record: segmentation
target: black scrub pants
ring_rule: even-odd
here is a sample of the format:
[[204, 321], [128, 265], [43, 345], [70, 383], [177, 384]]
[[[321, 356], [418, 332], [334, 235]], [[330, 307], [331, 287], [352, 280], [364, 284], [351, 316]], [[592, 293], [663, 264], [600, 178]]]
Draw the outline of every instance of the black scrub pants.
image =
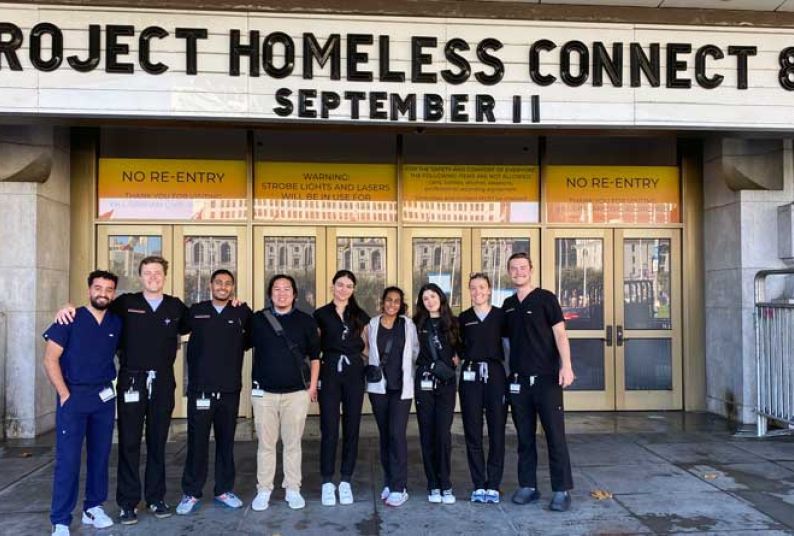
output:
[[[207, 478], [208, 466], [210, 429], [214, 429], [215, 449], [215, 472], [214, 497], [233, 490], [235, 478], [235, 466], [233, 453], [235, 432], [240, 398], [240, 391], [228, 393], [188, 393], [188, 437], [187, 454], [182, 479], [182, 487], [184, 495], [200, 498]], [[195, 401], [202, 396], [211, 402], [208, 409], [199, 409]]]
[[[471, 369], [476, 372], [474, 381], [464, 381], [461, 373], [459, 388], [461, 407], [468, 462], [474, 489], [486, 489], [499, 490], [503, 476], [505, 447], [505, 431], [507, 414], [506, 395], [506, 377], [503, 364], [497, 361], [487, 361], [488, 377], [486, 383], [480, 373], [480, 363], [474, 363]], [[487, 422], [489, 449], [486, 467], [483, 445], [483, 413]], [[468, 370], [464, 363], [463, 371]]]
[[338, 372], [336, 358], [323, 361], [320, 374], [321, 386], [318, 395], [320, 410], [321, 438], [320, 466], [323, 483], [332, 482], [335, 472], [335, 462], [339, 438], [340, 404], [342, 411], [342, 440], [341, 481], [350, 482], [354, 471], [358, 452], [359, 431], [365, 388], [363, 361], [360, 356], [349, 356], [350, 364], [343, 367], [342, 372]]
[[380, 458], [384, 476], [384, 485], [392, 491], [401, 492], [407, 488], [407, 441], [406, 432], [412, 399], [401, 400], [402, 390], [387, 390], [386, 394], [369, 393], [370, 400], [380, 436]]
[[520, 394], [510, 393], [513, 420], [517, 430], [518, 440], [518, 478], [520, 487], [537, 488], [536, 470], [537, 466], [536, 435], [537, 421], [539, 416], [547, 441], [552, 491], [566, 491], [573, 488], [570, 460], [565, 435], [563, 391], [559, 384], [557, 375], [550, 376], [536, 376], [533, 385], [529, 377], [520, 379]]
[[446, 490], [453, 488], [450, 477], [451, 469], [451, 427], [454, 415], [456, 392], [456, 385], [454, 379], [444, 384], [439, 384], [431, 391], [423, 391], [420, 384], [423, 374], [418, 371], [415, 381], [415, 391], [416, 409], [424, 469], [426, 475], [428, 492], [434, 489]]
[[[140, 461], [141, 440], [145, 427], [146, 439], [146, 464], [144, 480], [144, 496], [147, 505], [164, 500], [166, 489], [165, 466], [165, 450], [174, 404], [175, 381], [173, 375], [159, 372], [152, 384], [152, 393], [149, 399], [146, 387], [146, 372], [132, 372], [122, 370], [119, 375], [117, 389], [118, 411], [118, 465], [117, 504], [124, 509], [133, 509], [141, 500]], [[126, 403], [124, 394], [132, 387], [139, 392], [139, 402]]]

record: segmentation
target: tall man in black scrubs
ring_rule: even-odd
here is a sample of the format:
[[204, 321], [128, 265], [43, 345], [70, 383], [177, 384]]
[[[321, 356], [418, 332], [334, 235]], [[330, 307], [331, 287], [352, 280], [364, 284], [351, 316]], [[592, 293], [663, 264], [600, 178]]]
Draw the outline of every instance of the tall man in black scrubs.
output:
[[240, 508], [243, 504], [233, 491], [235, 476], [235, 467], [233, 454], [234, 440], [242, 383], [241, 378], [244, 353], [250, 346], [251, 309], [245, 303], [234, 308], [230, 303], [234, 294], [235, 282], [233, 273], [221, 268], [211, 275], [210, 284], [212, 299], [191, 305], [189, 313], [191, 333], [187, 351], [188, 379], [188, 448], [182, 480], [183, 497], [176, 510], [178, 514], [189, 514], [197, 508], [207, 476], [210, 429], [214, 429], [216, 447], [214, 499], [229, 508]]
[[[145, 425], [147, 454], [144, 497], [149, 510], [158, 518], [171, 517], [171, 510], [164, 500], [166, 491], [165, 476], [165, 450], [172, 412], [175, 404], [174, 394], [176, 386], [173, 369], [180, 334], [189, 332], [188, 310], [182, 301], [163, 292], [169, 262], [158, 256], [150, 256], [141, 260], [138, 270], [143, 292], [122, 294], [112, 302], [111, 311], [123, 320], [122, 339], [119, 348], [120, 369], [117, 382], [118, 398], [118, 469], [117, 502], [121, 509], [120, 520], [122, 524], [133, 524], [138, 522], [136, 508], [141, 498], [140, 465], [141, 439]], [[57, 318], [60, 323], [69, 323], [74, 317], [74, 307], [67, 306], [59, 312]]]
[[571, 501], [569, 490], [573, 488], [571, 469], [564, 426], [563, 389], [572, 384], [574, 379], [569, 346], [562, 310], [555, 294], [532, 285], [532, 263], [526, 253], [515, 253], [508, 259], [508, 270], [517, 293], [504, 300], [505, 336], [509, 339], [510, 353], [509, 396], [518, 437], [518, 464], [519, 488], [511, 498], [515, 504], [526, 504], [537, 501], [540, 497], [537, 487], [536, 469], [537, 465], [536, 438], [537, 420], [539, 416], [547, 440], [553, 496], [549, 506], [554, 511], [567, 511]]
[[87, 444], [86, 489], [81, 523], [102, 529], [113, 525], [112, 521], [105, 513], [101, 504], [107, 499], [108, 477], [108, 462], [112, 441], [115, 412], [113, 381], [116, 375], [114, 359], [121, 334], [122, 324], [120, 318], [106, 310], [113, 299], [118, 278], [110, 272], [96, 271], [88, 276], [89, 306], [77, 308], [74, 322], [68, 325], [53, 323], [44, 334], [46, 341], [44, 365], [47, 376], [57, 392], [56, 421], [56, 450], [51, 513], [54, 535], [68, 536], [72, 513], [77, 502], [83, 441]]

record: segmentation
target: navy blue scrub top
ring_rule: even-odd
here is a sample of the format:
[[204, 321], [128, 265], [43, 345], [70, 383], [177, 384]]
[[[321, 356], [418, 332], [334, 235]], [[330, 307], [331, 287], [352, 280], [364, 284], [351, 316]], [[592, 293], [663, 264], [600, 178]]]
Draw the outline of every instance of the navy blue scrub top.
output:
[[117, 377], [114, 359], [121, 335], [122, 323], [120, 318], [107, 310], [101, 323], [97, 323], [96, 319], [86, 307], [79, 307], [71, 324], [61, 325], [54, 322], [43, 334], [44, 339], [53, 341], [64, 349], [59, 361], [62, 373], [67, 385], [94, 385], [108, 383]]

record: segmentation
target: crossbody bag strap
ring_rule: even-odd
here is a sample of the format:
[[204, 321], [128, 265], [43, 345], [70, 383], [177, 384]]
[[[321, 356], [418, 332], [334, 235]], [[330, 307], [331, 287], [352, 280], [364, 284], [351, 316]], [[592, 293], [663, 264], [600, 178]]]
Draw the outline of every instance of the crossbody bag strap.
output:
[[263, 315], [277, 335], [282, 338], [283, 338], [295, 360], [305, 384], [306, 384], [306, 380], [303, 376], [303, 368], [305, 365], [305, 358], [298, 347], [286, 334], [280, 322], [270, 310], [264, 309]]

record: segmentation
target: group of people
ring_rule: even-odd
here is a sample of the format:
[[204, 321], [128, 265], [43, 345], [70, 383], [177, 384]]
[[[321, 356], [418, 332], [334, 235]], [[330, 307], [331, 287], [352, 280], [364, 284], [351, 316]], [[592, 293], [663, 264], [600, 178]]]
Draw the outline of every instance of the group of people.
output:
[[[429, 503], [455, 504], [451, 475], [451, 427], [458, 392], [472, 483], [471, 502], [499, 503], [504, 464], [506, 418], [510, 406], [518, 438], [518, 486], [511, 501], [526, 505], [540, 499], [536, 477], [536, 426], [539, 417], [547, 439], [552, 490], [550, 510], [567, 511], [573, 484], [564, 428], [563, 389], [575, 381], [562, 311], [554, 294], [532, 285], [532, 262], [525, 253], [515, 253], [507, 265], [516, 292], [499, 308], [491, 305], [491, 281], [486, 273], [473, 273], [469, 279], [472, 307], [455, 318], [443, 289], [432, 283], [422, 285], [411, 317], [404, 292], [394, 285], [383, 290], [380, 313], [371, 318], [355, 301], [356, 275], [343, 269], [332, 277], [332, 301], [310, 314], [295, 308], [299, 288], [289, 274], [274, 275], [267, 284], [268, 307], [256, 312], [234, 298], [235, 278], [229, 270], [215, 270], [210, 279], [211, 299], [187, 307], [178, 298], [163, 294], [168, 262], [160, 257], [145, 257], [138, 266], [142, 292], [116, 295], [117, 275], [101, 270], [88, 276], [88, 303], [83, 307], [64, 306], [46, 333], [45, 370], [57, 393], [56, 452], [51, 515], [53, 534], [67, 535], [77, 501], [82, 445], [87, 444], [86, 492], [81, 522], [101, 529], [114, 523], [102, 507], [108, 493], [108, 464], [116, 412], [118, 416], [118, 481], [116, 498], [122, 524], [136, 524], [142, 492], [148, 510], [159, 519], [173, 514], [165, 499], [165, 450], [175, 398], [174, 362], [180, 335], [190, 333], [187, 351], [188, 379], [187, 451], [177, 514], [189, 514], [198, 508], [207, 476], [211, 429], [215, 439], [214, 500], [228, 508], [241, 508], [244, 502], [235, 494], [234, 438], [242, 383], [244, 351], [253, 348], [251, 401], [257, 438], [257, 493], [250, 506], [255, 512], [268, 509], [274, 485], [278, 440], [282, 441], [285, 500], [291, 509], [303, 509], [301, 444], [310, 402], [319, 402], [321, 438], [320, 457], [321, 501], [324, 506], [354, 503], [353, 482], [364, 394], [368, 394], [379, 431], [384, 486], [380, 498], [394, 508], [407, 502], [407, 425], [414, 400]], [[145, 429], [146, 465], [142, 491], [139, 467], [141, 440]], [[483, 415], [487, 424], [489, 448], [486, 462], [483, 444]], [[339, 480], [336, 466], [340, 421], [342, 433]], [[117, 377], [114, 357], [120, 361]]]

